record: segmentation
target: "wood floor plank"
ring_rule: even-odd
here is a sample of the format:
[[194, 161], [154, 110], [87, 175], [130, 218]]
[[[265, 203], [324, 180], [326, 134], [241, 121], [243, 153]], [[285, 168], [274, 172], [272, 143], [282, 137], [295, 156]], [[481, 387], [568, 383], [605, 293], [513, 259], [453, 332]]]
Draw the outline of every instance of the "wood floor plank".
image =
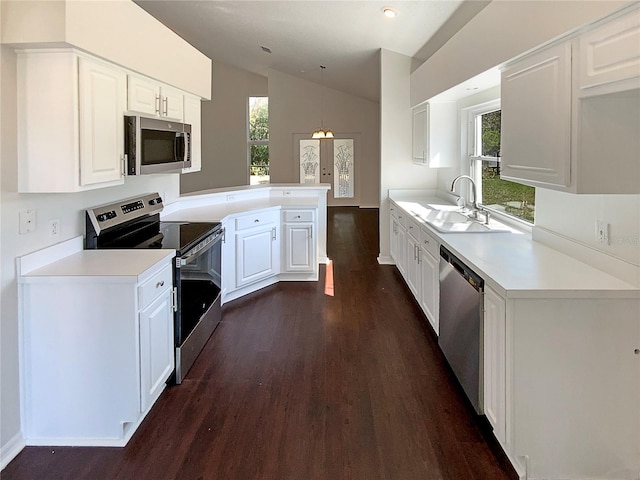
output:
[[503, 480], [518, 478], [466, 399], [438, 347], [433, 331], [394, 266], [378, 265], [378, 210], [331, 206], [328, 212], [328, 255], [333, 261], [334, 296], [325, 295], [324, 266], [319, 282], [289, 282], [276, 284], [223, 306], [223, 319], [181, 386], [167, 388], [128, 445], [123, 448], [64, 448], [28, 447], [1, 472], [1, 480], [69, 479], [114, 480], [134, 479], [227, 480]]

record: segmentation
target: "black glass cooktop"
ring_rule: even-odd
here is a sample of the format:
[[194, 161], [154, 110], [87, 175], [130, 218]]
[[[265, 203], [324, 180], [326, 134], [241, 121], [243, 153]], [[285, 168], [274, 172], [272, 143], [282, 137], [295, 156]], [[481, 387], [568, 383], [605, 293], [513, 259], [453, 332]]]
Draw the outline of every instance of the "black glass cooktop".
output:
[[175, 249], [180, 253], [184, 253], [207, 236], [215, 232], [221, 228], [220, 222], [169, 222], [161, 221], [159, 225], [159, 235], [155, 241], [148, 245], [149, 248], [156, 248]]

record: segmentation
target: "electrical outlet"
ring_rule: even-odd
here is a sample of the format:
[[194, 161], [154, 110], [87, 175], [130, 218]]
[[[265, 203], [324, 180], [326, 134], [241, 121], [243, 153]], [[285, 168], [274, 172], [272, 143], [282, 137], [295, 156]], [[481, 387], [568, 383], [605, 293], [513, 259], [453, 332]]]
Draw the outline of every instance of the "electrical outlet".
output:
[[600, 244], [609, 245], [609, 224], [601, 220], [596, 220], [596, 234], [597, 240]]
[[51, 237], [55, 237], [59, 235], [61, 226], [60, 225], [60, 219], [52, 219], [48, 221], [49, 227], [49, 236]]
[[227, 195], [226, 198], [227, 201], [233, 201], [235, 200], [235, 196], [233, 195]]
[[19, 216], [19, 234], [24, 234], [35, 231], [36, 227], [36, 210], [22, 210], [18, 212]]

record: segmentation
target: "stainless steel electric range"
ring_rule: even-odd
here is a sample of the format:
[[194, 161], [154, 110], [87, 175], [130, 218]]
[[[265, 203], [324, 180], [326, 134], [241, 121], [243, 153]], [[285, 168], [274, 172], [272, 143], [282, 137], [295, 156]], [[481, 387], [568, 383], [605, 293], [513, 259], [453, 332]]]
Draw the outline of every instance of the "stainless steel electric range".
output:
[[224, 232], [219, 222], [160, 222], [159, 214], [163, 207], [162, 199], [156, 192], [92, 208], [86, 211], [86, 226], [85, 249], [128, 249], [155, 248], [176, 249], [174, 264], [174, 333], [176, 352], [176, 370], [169, 382], [180, 384], [221, 319], [221, 245]]

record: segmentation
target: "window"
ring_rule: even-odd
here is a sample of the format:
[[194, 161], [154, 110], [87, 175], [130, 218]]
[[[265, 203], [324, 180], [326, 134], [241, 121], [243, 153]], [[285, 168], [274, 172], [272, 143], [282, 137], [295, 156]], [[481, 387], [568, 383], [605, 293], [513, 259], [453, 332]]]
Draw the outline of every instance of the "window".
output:
[[268, 97], [249, 97], [248, 117], [249, 121], [248, 136], [249, 167], [250, 181], [250, 185], [265, 184], [270, 182], [269, 168], [269, 134], [268, 111]]
[[535, 203], [535, 188], [517, 183], [500, 179], [500, 152], [501, 112], [498, 100], [474, 107], [468, 110], [469, 117], [470, 159], [471, 175], [476, 183], [478, 194], [478, 201], [491, 210], [519, 218], [530, 223], [534, 223]]

